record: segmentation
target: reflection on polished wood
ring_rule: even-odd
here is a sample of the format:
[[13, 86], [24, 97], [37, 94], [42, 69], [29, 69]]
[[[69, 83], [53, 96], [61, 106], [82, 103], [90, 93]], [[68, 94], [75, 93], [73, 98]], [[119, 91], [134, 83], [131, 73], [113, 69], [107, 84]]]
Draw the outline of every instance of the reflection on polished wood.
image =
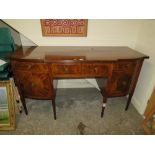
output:
[[55, 99], [56, 93], [57, 79], [64, 78], [95, 78], [98, 84], [102, 94], [103, 98], [103, 102], [101, 114], [101, 117], [103, 117], [104, 111], [108, 97], [113, 97], [129, 95], [125, 110], [127, 110], [131, 101], [138, 78], [144, 59], [149, 57], [132, 49], [128, 47], [119, 47], [115, 46], [97, 47], [58, 47], [41, 46], [39, 47], [24, 47], [20, 48], [14, 53], [10, 57], [13, 74], [21, 96], [26, 114], [28, 113], [27, 110], [25, 100], [26, 97], [30, 98], [43, 99], [51, 99], [53, 107], [54, 115], [55, 120], [56, 116]]

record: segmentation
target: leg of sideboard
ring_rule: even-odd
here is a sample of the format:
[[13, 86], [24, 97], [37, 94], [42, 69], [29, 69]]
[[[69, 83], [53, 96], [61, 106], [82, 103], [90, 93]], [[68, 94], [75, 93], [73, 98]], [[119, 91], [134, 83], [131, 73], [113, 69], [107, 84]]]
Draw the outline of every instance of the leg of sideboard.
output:
[[53, 110], [54, 118], [56, 121], [56, 109], [55, 102], [55, 98], [56, 97], [52, 98], [52, 104]]
[[133, 93], [129, 94], [129, 95], [125, 109], [127, 111], [131, 102], [131, 99], [133, 95]]
[[28, 112], [25, 100], [26, 99], [21, 97], [22, 102], [24, 109], [26, 115], [28, 115]]
[[22, 104], [24, 108], [25, 114], [28, 115], [28, 112], [26, 104], [25, 99], [22, 94], [20, 89], [17, 90], [19, 90], [19, 94], [22, 102]]
[[107, 99], [107, 97], [103, 97], [103, 101], [101, 113], [101, 117], [103, 117], [106, 105]]
[[131, 101], [132, 95], [133, 97], [134, 92], [138, 79], [141, 69], [144, 59], [141, 59], [137, 61], [137, 64], [136, 64], [134, 73], [132, 79], [130, 86], [129, 92], [129, 96], [125, 109], [127, 111], [129, 107]]

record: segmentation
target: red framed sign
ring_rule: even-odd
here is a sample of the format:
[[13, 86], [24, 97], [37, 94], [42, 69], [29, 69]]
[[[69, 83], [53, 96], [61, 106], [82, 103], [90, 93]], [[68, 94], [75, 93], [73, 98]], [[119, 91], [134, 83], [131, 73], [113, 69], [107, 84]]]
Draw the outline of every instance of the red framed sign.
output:
[[74, 36], [83, 37], [87, 36], [87, 26], [88, 20], [86, 19], [41, 19], [40, 22], [41, 20], [42, 35], [45, 36]]

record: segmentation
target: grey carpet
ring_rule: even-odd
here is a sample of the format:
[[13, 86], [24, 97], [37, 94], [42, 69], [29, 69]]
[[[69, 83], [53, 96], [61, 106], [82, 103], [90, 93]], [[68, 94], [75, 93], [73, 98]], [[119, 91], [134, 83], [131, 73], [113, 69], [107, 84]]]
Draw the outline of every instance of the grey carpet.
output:
[[53, 120], [53, 114], [51, 102], [50, 100], [38, 100], [26, 99], [28, 109], [29, 113], [27, 117], [24, 113], [18, 114], [16, 120], [16, 126], [17, 126], [15, 131], [0, 131], [0, 134], [11, 134], [16, 135], [20, 134], [33, 135], [33, 134], [38, 135], [75, 135], [79, 134], [92, 135], [123, 135], [144, 134], [141, 124], [142, 124], [142, 116], [138, 114], [133, 105], [131, 103], [129, 110], [125, 112], [125, 105], [127, 100], [126, 97], [122, 97], [112, 98], [108, 99], [108, 101], [104, 116], [103, 118], [100, 117], [101, 109], [102, 97], [96, 88], [84, 88], [80, 89], [58, 89], [57, 94], [56, 102], [57, 116], [57, 120]]

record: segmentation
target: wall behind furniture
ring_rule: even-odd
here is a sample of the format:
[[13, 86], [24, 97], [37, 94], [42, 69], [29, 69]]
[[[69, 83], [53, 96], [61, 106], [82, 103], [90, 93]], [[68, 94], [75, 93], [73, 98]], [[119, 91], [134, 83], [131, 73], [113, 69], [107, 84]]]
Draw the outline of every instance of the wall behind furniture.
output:
[[[57, 46], [86, 46], [96, 46], [103, 45], [101, 46], [108, 45], [124, 45], [132, 47], [134, 47], [134, 46], [136, 42], [137, 33], [139, 29], [141, 21], [142, 20], [112, 20], [92, 19], [88, 20], [88, 32], [87, 37], [43, 37], [42, 34], [40, 20], [38, 19], [5, 19], [4, 21], [9, 24], [16, 29], [21, 33], [28, 38], [29, 38], [35, 43], [40, 46], [42, 45]], [[23, 40], [22, 44], [25, 45], [24, 40]]]
[[147, 104], [147, 102], [152, 92], [155, 85], [155, 20], [144, 20], [142, 23], [137, 39], [135, 46], [135, 49], [144, 53], [150, 56], [151, 57], [147, 60], [145, 60], [143, 65], [142, 69], [137, 85], [136, 89], [134, 94], [133, 101], [136, 107], [141, 114], [143, 114]]

